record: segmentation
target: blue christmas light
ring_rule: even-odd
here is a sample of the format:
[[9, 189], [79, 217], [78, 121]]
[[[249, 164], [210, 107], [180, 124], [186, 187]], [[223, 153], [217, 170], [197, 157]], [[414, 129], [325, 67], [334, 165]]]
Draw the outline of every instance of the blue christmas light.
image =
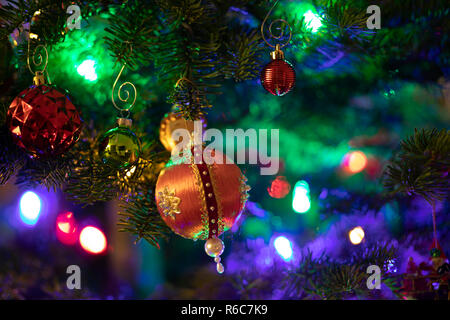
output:
[[288, 261], [292, 258], [293, 253], [292, 246], [290, 240], [283, 236], [278, 236], [274, 241], [274, 246], [277, 252], [283, 259], [283, 260]]
[[38, 195], [31, 191], [26, 191], [22, 196], [20, 200], [20, 217], [23, 223], [27, 225], [32, 226], [36, 224], [39, 218], [40, 213], [41, 209], [41, 201]]

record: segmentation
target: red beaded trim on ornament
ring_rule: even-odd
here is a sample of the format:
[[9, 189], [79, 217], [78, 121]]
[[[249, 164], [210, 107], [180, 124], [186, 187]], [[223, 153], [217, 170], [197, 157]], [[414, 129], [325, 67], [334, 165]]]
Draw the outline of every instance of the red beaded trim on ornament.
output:
[[200, 174], [203, 190], [204, 188], [206, 202], [206, 206], [208, 214], [209, 221], [209, 232], [208, 239], [218, 235], [218, 227], [219, 223], [218, 218], [218, 206], [216, 198], [214, 192], [211, 178], [208, 166], [202, 159], [202, 163], [195, 164]]

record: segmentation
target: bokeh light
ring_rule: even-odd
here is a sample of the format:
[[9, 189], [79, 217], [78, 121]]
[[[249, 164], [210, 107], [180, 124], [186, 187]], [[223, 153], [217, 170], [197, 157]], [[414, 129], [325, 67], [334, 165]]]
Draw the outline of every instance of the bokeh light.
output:
[[385, 264], [384, 269], [385, 267], [386, 272], [391, 273], [397, 273], [398, 269], [396, 265], [396, 260], [394, 259], [390, 259], [386, 261]]
[[311, 11], [313, 10], [308, 10], [308, 11], [303, 14], [305, 15], [303, 15], [306, 26], [306, 28], [311, 30], [311, 32], [316, 33], [322, 25], [322, 23], [319, 15], [316, 14]]
[[270, 196], [277, 199], [283, 198], [290, 192], [291, 188], [291, 187], [285, 176], [277, 176], [275, 180], [272, 181], [271, 186], [267, 189]]
[[360, 172], [365, 169], [365, 168], [367, 164], [367, 158], [365, 154], [363, 152], [359, 151], [353, 151], [345, 155], [343, 163], [344, 165], [350, 173], [356, 173]]
[[27, 225], [32, 226], [36, 224], [39, 218], [41, 210], [41, 201], [38, 195], [31, 191], [26, 191], [22, 196], [20, 200], [20, 217], [23, 223]]
[[363, 227], [358, 226], [351, 230], [348, 235], [349, 235], [350, 242], [355, 245], [357, 245], [361, 243], [364, 238], [365, 234], [363, 229], [361, 228]]
[[77, 223], [73, 213], [71, 212], [63, 212], [57, 216], [56, 221], [56, 236], [59, 241], [64, 244], [68, 245], [72, 245], [76, 243], [78, 239], [77, 231]]
[[134, 173], [136, 172], [136, 168], [137, 168], [136, 166], [132, 166], [131, 168], [126, 171], [126, 174], [127, 178], [131, 178]]
[[292, 258], [293, 252], [291, 243], [289, 239], [288, 239], [284, 236], [278, 236], [274, 241], [274, 246], [277, 252], [283, 259], [283, 260], [288, 261]]
[[96, 63], [96, 61], [91, 59], [86, 59], [88, 60], [84, 60], [77, 68], [77, 71], [79, 75], [83, 76], [86, 80], [93, 81], [97, 80], [97, 76], [95, 67]]
[[80, 244], [85, 251], [92, 254], [99, 254], [105, 251], [107, 246], [107, 241], [105, 236], [103, 232], [99, 229], [93, 226], [87, 226], [81, 231], [79, 239]]
[[305, 213], [310, 209], [311, 205], [310, 199], [309, 196], [309, 186], [307, 182], [303, 180], [296, 182], [294, 189], [292, 207], [295, 212], [300, 213]]

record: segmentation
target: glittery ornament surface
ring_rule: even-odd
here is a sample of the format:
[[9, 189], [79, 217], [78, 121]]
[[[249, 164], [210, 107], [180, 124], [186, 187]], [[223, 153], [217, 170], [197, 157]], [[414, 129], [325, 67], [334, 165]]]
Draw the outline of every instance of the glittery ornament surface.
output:
[[294, 87], [296, 78], [294, 69], [290, 63], [282, 59], [274, 59], [264, 67], [261, 73], [261, 82], [264, 88], [273, 95], [282, 96], [290, 91]]
[[104, 163], [116, 166], [127, 167], [136, 163], [139, 158], [141, 150], [140, 142], [135, 133], [126, 127], [119, 126], [108, 131], [101, 137], [99, 145], [99, 153], [101, 158]]
[[7, 124], [16, 144], [26, 150], [35, 157], [45, 157], [58, 155], [63, 153], [69, 149], [77, 140], [81, 131], [82, 121], [80, 115], [68, 97], [51, 86], [43, 85], [39, 86], [33, 86], [21, 92], [10, 105], [8, 112]]
[[166, 187], [163, 190], [158, 193], [159, 199], [160, 199], [159, 206], [163, 215], [166, 217], [171, 217], [172, 219], [176, 219], [176, 215], [181, 213], [180, 212], [179, 207], [180, 202], [180, 198], [176, 197], [175, 192], [170, 190]]

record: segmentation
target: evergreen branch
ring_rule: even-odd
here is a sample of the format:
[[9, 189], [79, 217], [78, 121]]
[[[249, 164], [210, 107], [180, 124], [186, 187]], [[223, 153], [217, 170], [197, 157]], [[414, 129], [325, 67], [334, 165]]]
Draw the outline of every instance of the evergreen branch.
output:
[[49, 190], [53, 190], [55, 191], [62, 188], [71, 170], [71, 165], [70, 160], [65, 157], [56, 157], [58, 158], [40, 159], [28, 158], [26, 162], [18, 172], [16, 184], [21, 186], [30, 187], [35, 187], [39, 185], [44, 185]]
[[206, 97], [204, 92], [199, 89], [190, 81], [182, 79], [175, 88], [172, 94], [168, 98], [169, 103], [171, 103], [175, 106], [174, 111], [175, 113], [180, 114], [186, 119], [193, 120], [197, 120], [205, 117], [205, 113], [202, 109], [211, 108], [211, 106], [208, 101]]
[[114, 58], [121, 64], [125, 63], [132, 68], [134, 68], [141, 64], [147, 63], [153, 59], [153, 54], [152, 47], [156, 45], [156, 41], [160, 35], [161, 27], [158, 20], [157, 13], [153, 6], [150, 6], [146, 3], [139, 1], [128, 1], [116, 7], [116, 14], [110, 16], [109, 21], [110, 26], [104, 30], [111, 35], [105, 37], [105, 41]]
[[437, 129], [427, 130], [423, 129], [419, 131], [416, 129], [414, 135], [402, 141], [399, 152], [391, 161], [384, 174], [384, 184], [387, 190], [392, 194], [404, 193], [410, 195], [414, 194], [422, 196], [429, 202], [437, 200], [441, 200], [448, 196], [450, 188], [448, 176], [448, 170], [450, 163], [450, 131], [443, 129], [439, 131]]
[[16, 29], [20, 32], [24, 23], [31, 23], [33, 16], [38, 10], [40, 13], [34, 20], [32, 32], [39, 35], [39, 38], [48, 45], [54, 44], [64, 39], [64, 29], [67, 15], [63, 8], [65, 3], [60, 3], [50, 0], [26, 1], [22, 0], [14, 1], [8, 1], [5, 6], [0, 7], [0, 24], [1, 28], [0, 35], [0, 39], [4, 39]]
[[159, 248], [158, 241], [167, 237], [169, 229], [161, 218], [157, 209], [154, 194], [157, 178], [164, 164], [168, 161], [169, 155], [167, 152], [156, 152], [156, 143], [152, 143], [144, 145], [142, 158], [131, 175], [122, 175], [127, 186], [127, 192], [120, 198], [121, 202], [121, 210], [119, 211], [120, 219], [118, 223], [119, 231], [127, 231], [137, 236], [136, 242], [142, 239]]
[[[312, 252], [308, 251], [302, 254], [301, 260], [296, 268], [292, 270], [288, 270], [282, 284], [282, 288], [286, 290], [286, 298], [303, 299], [307, 298], [314, 299], [342, 299], [351, 296], [356, 296], [367, 295], [369, 291], [366, 286], [366, 281], [367, 277], [366, 270], [369, 265], [378, 265], [383, 270], [382, 277], [384, 279], [387, 272], [387, 263], [394, 260], [397, 256], [397, 249], [393, 246], [385, 244], [363, 249], [363, 252], [355, 252], [352, 257], [344, 261], [334, 261], [324, 254], [317, 258], [312, 258]], [[386, 282], [394, 288], [395, 284], [386, 276]]]
[[117, 168], [103, 164], [100, 160], [96, 151], [96, 143], [95, 139], [88, 137], [84, 138], [82, 137], [71, 151], [75, 168], [67, 181], [64, 190], [69, 200], [78, 203], [83, 204], [84, 206], [92, 204], [96, 202], [104, 202], [112, 200], [118, 195], [118, 191], [117, 187], [114, 183], [116, 179], [117, 172]]
[[325, 14], [325, 18], [323, 21], [326, 25], [338, 27], [338, 31], [343, 31], [349, 28], [366, 28], [366, 23], [367, 19], [365, 10], [367, 7], [361, 8], [343, 4], [338, 1], [334, 3], [327, 6], [323, 7]]
[[331, 263], [330, 258], [323, 253], [317, 258], [312, 258], [312, 253], [308, 248], [308, 252], [302, 254], [301, 260], [296, 268], [292, 270], [288, 270], [282, 282], [281, 287], [285, 290], [286, 294], [285, 293], [286, 298], [295, 299], [304, 299], [313, 296], [317, 296], [322, 297], [324, 294], [316, 284], [319, 283], [322, 272], [324, 266], [328, 267]]
[[161, 72], [162, 78], [171, 83], [178, 82], [169, 98], [169, 102], [177, 105], [185, 118], [190, 119], [197, 119], [204, 114], [204, 109], [210, 106], [205, 96], [214, 92], [219, 86], [216, 82], [222, 75], [220, 71], [222, 59], [221, 53], [222, 37], [225, 27], [218, 9], [210, 3], [204, 5], [198, 0], [187, 0], [185, 1], [169, 1], [165, 4], [161, 4], [162, 12], [167, 19], [168, 39], [160, 48], [160, 56], [156, 61], [156, 65], [162, 67]]
[[355, 250], [349, 260], [351, 264], [358, 265], [362, 266], [361, 272], [365, 272], [368, 266], [373, 265], [379, 266], [382, 271], [382, 275], [386, 274], [389, 270], [388, 269], [388, 263], [393, 261], [397, 256], [398, 252], [397, 248], [392, 245], [385, 244], [383, 245], [378, 244], [371, 247], [360, 250]]
[[325, 299], [332, 299], [330, 300], [342, 299], [352, 294], [360, 294], [362, 290], [362, 285], [365, 281], [367, 275], [361, 271], [359, 265], [332, 264], [331, 268], [330, 268], [323, 273], [318, 293], [322, 293]]
[[225, 78], [233, 78], [236, 82], [252, 79], [258, 76], [260, 72], [260, 57], [263, 49], [261, 35], [255, 30], [248, 32], [245, 29], [235, 34], [230, 34], [228, 41], [225, 41], [227, 48], [224, 59], [225, 61], [225, 65], [222, 70]]
[[169, 229], [162, 219], [156, 207], [156, 202], [154, 198], [154, 191], [151, 186], [147, 186], [144, 192], [135, 196], [124, 198], [121, 204], [120, 219], [118, 223], [119, 231], [128, 232], [137, 236], [136, 242], [142, 239], [159, 248], [158, 241], [167, 237], [169, 233]]

